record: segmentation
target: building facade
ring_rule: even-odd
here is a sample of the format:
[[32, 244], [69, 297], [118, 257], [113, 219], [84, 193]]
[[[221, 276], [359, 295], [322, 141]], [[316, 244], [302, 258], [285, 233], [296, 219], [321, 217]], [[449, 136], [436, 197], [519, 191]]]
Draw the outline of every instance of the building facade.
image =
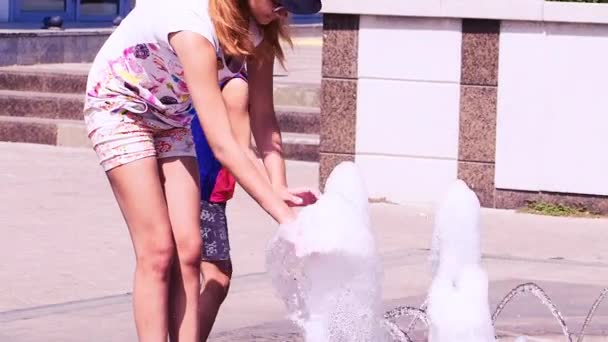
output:
[[483, 206], [510, 209], [524, 207], [533, 201], [563, 204], [608, 215], [608, 153], [608, 98], [605, 94], [608, 77], [608, 4], [588, 4], [535, 0], [351, 0], [325, 0], [322, 82], [320, 157], [321, 184], [337, 163], [347, 160], [356, 162], [361, 169], [372, 198], [396, 203], [435, 203], [456, 178], [464, 180], [477, 194]]
[[62, 16], [66, 25], [75, 25], [79, 24], [84, 25], [90, 24], [94, 25], [111, 24], [114, 19], [118, 16], [125, 16], [133, 8], [134, 0], [0, 0], [0, 22], [32, 24], [41, 23], [43, 18], [51, 16]]
[[[43, 18], [50, 16], [61, 16], [64, 20], [66, 26], [99, 26], [110, 25], [114, 19], [118, 16], [124, 17], [134, 6], [135, 0], [0, 0], [0, 23], [30, 24], [37, 24], [42, 22]], [[294, 16], [293, 22], [297, 24], [312, 24], [321, 22], [321, 15], [315, 15], [313, 16]]]

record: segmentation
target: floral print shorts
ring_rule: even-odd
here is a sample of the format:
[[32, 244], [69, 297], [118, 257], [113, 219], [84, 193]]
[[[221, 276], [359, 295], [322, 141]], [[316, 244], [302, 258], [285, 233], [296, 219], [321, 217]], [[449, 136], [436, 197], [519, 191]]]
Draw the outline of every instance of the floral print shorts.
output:
[[173, 157], [196, 157], [193, 139], [190, 127], [171, 127], [160, 121], [151, 113], [135, 114], [127, 112], [119, 113], [111, 113], [97, 112], [93, 115], [107, 115], [114, 118], [105, 125], [92, 130], [89, 135], [95, 151], [104, 170], [108, 171], [119, 166], [147, 157], [155, 157], [159, 159]]

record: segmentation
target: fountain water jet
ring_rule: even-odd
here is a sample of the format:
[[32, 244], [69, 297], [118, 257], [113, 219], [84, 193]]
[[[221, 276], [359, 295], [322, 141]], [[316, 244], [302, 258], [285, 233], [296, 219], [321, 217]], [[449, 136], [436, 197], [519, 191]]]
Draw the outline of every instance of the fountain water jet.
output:
[[429, 342], [495, 342], [495, 335], [489, 310], [488, 293], [488, 277], [481, 265], [479, 220], [480, 216], [480, 203], [474, 192], [461, 180], [457, 180], [448, 190], [436, 213], [433, 237], [432, 256], [434, 277], [429, 292], [429, 302], [427, 311], [430, 321]]
[[533, 283], [526, 283], [518, 286], [509, 292], [498, 305], [492, 316], [492, 322], [494, 323], [506, 306], [516, 295], [526, 293], [531, 293], [543, 303], [547, 307], [558, 322], [564, 335], [569, 342], [573, 342], [567, 325], [561, 313], [545, 292], [537, 285]]
[[577, 341], [582, 342], [583, 339], [585, 335], [585, 332], [589, 325], [597, 309], [601, 303], [605, 300], [608, 295], [608, 288], [605, 288], [600, 294], [596, 300], [593, 304], [588, 313], [582, 327]]
[[370, 342], [389, 341], [388, 332], [383, 323], [381, 303], [381, 266], [376, 251], [374, 238], [371, 231], [368, 198], [362, 179], [354, 163], [346, 162], [336, 166], [327, 180], [325, 192], [316, 203], [301, 210], [295, 222], [281, 226], [269, 245], [267, 252], [267, 266], [275, 289], [286, 305], [291, 319], [303, 329], [307, 342], [349, 342], [353, 341]]

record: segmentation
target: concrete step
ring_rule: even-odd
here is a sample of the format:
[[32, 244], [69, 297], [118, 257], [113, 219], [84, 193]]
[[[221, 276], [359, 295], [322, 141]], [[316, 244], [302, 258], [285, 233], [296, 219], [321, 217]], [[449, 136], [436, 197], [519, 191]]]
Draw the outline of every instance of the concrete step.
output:
[[[46, 92], [84, 95], [86, 85], [88, 68], [86, 64], [75, 64], [66, 66], [52, 65], [22, 66], [0, 67], [0, 90], [6, 90], [36, 92]], [[275, 106], [284, 106], [311, 107], [320, 108], [320, 84], [296, 82], [283, 82], [280, 77], [276, 77], [274, 87]]]
[[303, 107], [320, 108], [320, 84], [296, 83], [284, 83], [275, 80], [273, 94], [275, 106], [296, 106]]
[[275, 109], [276, 111], [278, 122], [282, 132], [287, 132], [311, 134], [320, 134], [320, 108], [289, 106], [277, 106]]
[[75, 120], [48, 119], [40, 118], [14, 117], [0, 116], [0, 141], [42, 144], [73, 147], [80, 147], [91, 146], [90, 142], [86, 134], [86, 130], [83, 121]]
[[[0, 116], [0, 141], [10, 142], [31, 143], [53, 145], [71, 147], [92, 147], [86, 133], [86, 129], [82, 120], [71, 120], [40, 118], [20, 117]], [[286, 158], [291, 160], [312, 161], [319, 161], [319, 136], [314, 134], [288, 133], [283, 133], [283, 140], [284, 150]]]
[[3, 116], [29, 117], [78, 120], [82, 117], [83, 103], [84, 95], [55, 93], [38, 92], [28, 91], [0, 90], [0, 115]]
[[284, 154], [286, 159], [293, 160], [308, 161], [319, 162], [319, 151], [320, 139], [319, 135], [315, 134], [289, 133], [283, 133], [282, 135]]
[[0, 69], [0, 89], [24, 91], [84, 94], [86, 87], [87, 75], [80, 73], [55, 72], [47, 71], [33, 72], [14, 67]]
[[[41, 92], [6, 90], [0, 90], [0, 116], [27, 117], [34, 118], [78, 120], [82, 120], [82, 113], [84, 96], [79, 94]], [[287, 132], [317, 134], [320, 132], [319, 117], [319, 108], [291, 106], [276, 106], [277, 116], [282, 131]]]

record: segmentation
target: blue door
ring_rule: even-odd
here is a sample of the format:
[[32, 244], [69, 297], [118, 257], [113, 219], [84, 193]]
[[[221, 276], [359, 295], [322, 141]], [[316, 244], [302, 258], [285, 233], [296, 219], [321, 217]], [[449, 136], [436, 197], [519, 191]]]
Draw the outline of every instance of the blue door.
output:
[[68, 23], [81, 22], [110, 22], [117, 16], [125, 16], [132, 9], [134, 0], [11, 0], [12, 16], [11, 21], [16, 22], [42, 22], [43, 17], [59, 15]]
[[314, 15], [293, 15], [292, 18], [292, 23], [296, 25], [317, 24], [322, 24], [323, 20], [321, 14], [316, 14]]
[[77, 21], [83, 22], [88, 21], [98, 22], [101, 21], [112, 21], [116, 16], [120, 16], [124, 17], [131, 10], [134, 5], [134, 0], [76, 0], [77, 3], [75, 16]]

